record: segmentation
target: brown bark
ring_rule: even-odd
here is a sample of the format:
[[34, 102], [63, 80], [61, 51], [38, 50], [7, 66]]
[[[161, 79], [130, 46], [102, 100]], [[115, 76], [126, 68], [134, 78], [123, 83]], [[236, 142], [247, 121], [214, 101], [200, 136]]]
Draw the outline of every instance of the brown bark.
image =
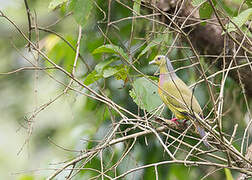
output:
[[[217, 18], [213, 15], [211, 22], [207, 22], [205, 26], [198, 22], [200, 21], [198, 9], [190, 4], [190, 0], [182, 3], [180, 1], [172, 0], [159, 0], [155, 5], [153, 0], [148, 2], [154, 7], [155, 7], [162, 11], [163, 15], [162, 16], [166, 18], [161, 18], [167, 25], [171, 23], [175, 29], [174, 22], [186, 33], [187, 33], [195, 49], [202, 55], [225, 55], [230, 57], [220, 58], [216, 64], [218, 68], [223, 69], [224, 59], [225, 61], [225, 67], [226, 69], [233, 59], [233, 66], [241, 65], [252, 61], [252, 43], [251, 45], [252, 40], [242, 39], [244, 38], [243, 34], [238, 32], [234, 32], [230, 33], [244, 48], [239, 48], [238, 49], [239, 45], [233, 41], [233, 39], [226, 35], [222, 35], [223, 29], [219, 22]], [[230, 71], [229, 76], [233, 78], [240, 86], [244, 86], [245, 93], [252, 98], [252, 66], [247, 64], [246, 66], [240, 67]], [[216, 12], [222, 17], [220, 21], [224, 24], [228, 23], [228, 18], [221, 16], [221, 12]], [[175, 13], [177, 15], [172, 24], [169, 19], [174, 17]], [[209, 63], [213, 62], [216, 58], [208, 58]], [[231, 57], [236, 54], [235, 58]], [[171, 18], [167, 18], [168, 15]], [[183, 22], [185, 24], [182, 26]]]

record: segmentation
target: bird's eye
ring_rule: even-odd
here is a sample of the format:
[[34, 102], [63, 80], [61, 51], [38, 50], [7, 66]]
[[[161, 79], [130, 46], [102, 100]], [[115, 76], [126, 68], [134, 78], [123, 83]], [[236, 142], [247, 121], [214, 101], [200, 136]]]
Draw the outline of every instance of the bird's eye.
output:
[[161, 58], [159, 57], [157, 58], [158, 62]]

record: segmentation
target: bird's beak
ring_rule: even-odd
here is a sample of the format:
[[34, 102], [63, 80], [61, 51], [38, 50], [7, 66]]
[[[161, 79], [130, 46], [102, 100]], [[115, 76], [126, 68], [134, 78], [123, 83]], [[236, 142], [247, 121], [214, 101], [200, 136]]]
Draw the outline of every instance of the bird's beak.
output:
[[155, 64], [155, 60], [153, 60], [148, 63], [150, 64]]

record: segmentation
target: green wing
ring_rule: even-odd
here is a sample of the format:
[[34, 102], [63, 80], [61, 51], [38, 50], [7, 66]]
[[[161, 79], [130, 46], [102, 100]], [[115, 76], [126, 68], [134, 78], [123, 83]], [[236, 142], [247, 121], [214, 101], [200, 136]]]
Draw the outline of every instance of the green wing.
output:
[[162, 93], [161, 97], [165, 103], [166, 104], [169, 106], [173, 106], [176, 110], [182, 113], [190, 113], [191, 115], [191, 111], [192, 109], [195, 113], [200, 114], [202, 111], [200, 106], [198, 102], [194, 96], [193, 96], [192, 92], [189, 88], [181, 79], [177, 78], [173, 81], [172, 80], [165, 82], [159, 91], [162, 91], [159, 93]]

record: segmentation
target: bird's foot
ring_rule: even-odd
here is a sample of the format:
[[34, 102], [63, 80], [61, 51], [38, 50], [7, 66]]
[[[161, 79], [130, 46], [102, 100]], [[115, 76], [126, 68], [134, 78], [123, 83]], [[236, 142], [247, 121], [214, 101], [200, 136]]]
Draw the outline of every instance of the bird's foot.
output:
[[169, 120], [171, 121], [177, 125], [177, 126], [186, 127], [188, 126], [187, 122], [189, 121], [186, 119], [185, 118], [182, 122], [177, 118], [173, 118]]
[[173, 122], [178, 126], [184, 127], [184, 128], [188, 126], [188, 123], [187, 125], [188, 121], [189, 120], [185, 119], [180, 121], [178, 118], [172, 118], [171, 121]]
[[178, 120], [177, 122], [178, 118], [172, 118], [171, 121], [174, 122], [178, 127], [179, 123]]

